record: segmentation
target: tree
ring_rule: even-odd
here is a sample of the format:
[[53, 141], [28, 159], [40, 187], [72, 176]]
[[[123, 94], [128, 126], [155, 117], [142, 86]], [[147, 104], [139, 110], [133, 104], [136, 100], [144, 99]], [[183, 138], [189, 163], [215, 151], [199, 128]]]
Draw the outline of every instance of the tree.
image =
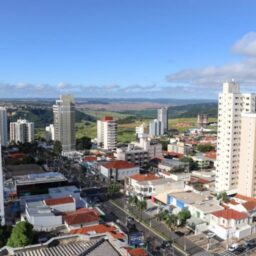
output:
[[109, 195], [112, 196], [120, 191], [120, 185], [117, 183], [112, 183], [108, 186], [107, 190]]
[[194, 170], [198, 169], [198, 164], [196, 162], [195, 163], [191, 157], [183, 157], [179, 160], [182, 162], [186, 164], [188, 164], [188, 165], [190, 169], [190, 170]]
[[32, 242], [34, 237], [33, 226], [33, 225], [26, 221], [22, 221], [22, 222], [17, 223], [15, 227], [13, 229], [10, 237], [8, 240], [7, 245], [11, 247], [20, 247], [30, 245]]
[[147, 209], [147, 203], [145, 199], [141, 201], [140, 199], [137, 203], [137, 207], [140, 211], [141, 218], [142, 220], [142, 212]]
[[84, 136], [85, 137], [78, 138], [76, 141], [76, 148], [77, 150], [81, 150], [90, 149], [92, 147], [91, 138]]
[[220, 200], [225, 203], [229, 201], [229, 198], [226, 192], [222, 192], [217, 195], [217, 199]]
[[10, 226], [0, 226], [0, 248], [6, 245], [7, 241], [11, 234], [12, 227]]
[[171, 214], [170, 216], [169, 214], [166, 220], [166, 224], [172, 229], [177, 226], [178, 218], [178, 216], [174, 214]]
[[206, 152], [208, 152], [214, 150], [214, 146], [213, 146], [210, 144], [199, 144], [197, 147], [197, 151], [205, 153]]
[[180, 225], [183, 225], [187, 222], [185, 221], [191, 217], [191, 214], [189, 210], [185, 209], [184, 209], [180, 211], [177, 216], [179, 221]]
[[60, 155], [62, 151], [62, 145], [60, 141], [55, 141], [54, 143], [53, 150], [55, 154]]

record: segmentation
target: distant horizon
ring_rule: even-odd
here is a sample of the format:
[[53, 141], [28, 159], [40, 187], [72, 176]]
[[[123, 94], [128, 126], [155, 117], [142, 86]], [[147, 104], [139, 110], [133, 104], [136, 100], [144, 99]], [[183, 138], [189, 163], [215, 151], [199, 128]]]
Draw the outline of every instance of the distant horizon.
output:
[[82, 0], [72, 1], [60, 0], [50, 1], [10, 0], [1, 2], [0, 15], [0, 56], [0, 95], [4, 98], [20, 98], [49, 97], [53, 98], [62, 93], [72, 93], [76, 97], [82, 95], [95, 98], [136, 98], [141, 95], [146, 98], [170, 97], [193, 99], [216, 99], [222, 83], [233, 78], [243, 86], [246, 92], [252, 91], [256, 84], [256, 21], [255, 16], [256, 2], [252, 0], [224, 0], [206, 1], [162, 0], [158, 1], [148, 0], [135, 1], [127, 0], [100, 0], [86, 1]]

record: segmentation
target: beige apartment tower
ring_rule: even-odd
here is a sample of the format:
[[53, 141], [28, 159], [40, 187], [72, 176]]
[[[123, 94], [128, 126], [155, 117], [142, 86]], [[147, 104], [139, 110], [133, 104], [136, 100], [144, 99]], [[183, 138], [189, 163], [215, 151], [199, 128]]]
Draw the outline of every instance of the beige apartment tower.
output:
[[66, 152], [75, 150], [75, 108], [74, 97], [71, 95], [61, 95], [59, 100], [56, 100], [56, 102], [53, 106], [54, 126], [54, 140], [56, 141], [60, 141], [62, 145], [62, 150]]
[[19, 119], [15, 122], [11, 122], [10, 125], [10, 141], [13, 141], [17, 143], [19, 142], [21, 143], [25, 143], [29, 142], [30, 143], [34, 141], [34, 123], [32, 122], [30, 122], [24, 119]]
[[223, 91], [219, 94], [218, 115], [218, 127], [217, 148], [216, 171], [216, 175], [215, 188], [216, 192], [227, 191], [229, 194], [238, 192], [238, 179], [239, 173], [240, 151], [241, 129], [241, 119], [242, 113], [246, 113], [255, 112], [255, 103], [256, 95], [251, 93], [245, 94], [240, 93], [240, 85], [232, 81], [223, 84]]
[[238, 193], [250, 197], [256, 197], [256, 113], [243, 113], [241, 120], [241, 138], [240, 155], [239, 170], [238, 189]]

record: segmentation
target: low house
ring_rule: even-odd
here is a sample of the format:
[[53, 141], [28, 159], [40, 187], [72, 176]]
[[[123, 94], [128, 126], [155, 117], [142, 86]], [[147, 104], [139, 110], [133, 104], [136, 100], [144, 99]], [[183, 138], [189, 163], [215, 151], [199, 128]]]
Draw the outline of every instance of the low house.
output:
[[76, 206], [75, 199], [72, 197], [64, 197], [60, 198], [52, 198], [46, 199], [43, 201], [45, 205], [52, 209], [54, 212], [59, 213], [67, 212], [71, 212], [76, 210]]
[[117, 160], [113, 161], [110, 161], [103, 164], [101, 164], [100, 169], [101, 174], [105, 177], [110, 180], [117, 181], [122, 181], [126, 178], [125, 177], [131, 176], [135, 174], [139, 174], [140, 170], [140, 168], [139, 167], [134, 165], [134, 164], [127, 161], [121, 160]]
[[64, 219], [64, 223], [70, 231], [71, 230], [77, 229], [81, 228], [95, 225], [99, 224], [99, 214], [96, 210], [92, 209], [84, 208], [79, 209], [79, 210], [65, 214], [63, 218]]
[[142, 198], [150, 198], [166, 191], [173, 190], [173, 191], [182, 190], [184, 189], [184, 181], [176, 181], [170, 178], [165, 178], [157, 176], [154, 174], [147, 174], [143, 175], [139, 174], [127, 178], [125, 186], [126, 192], [129, 195], [135, 195]]
[[222, 239], [233, 238], [237, 238], [239, 239], [251, 235], [252, 231], [252, 227], [251, 226], [252, 222], [252, 218], [246, 213], [245, 212], [241, 212], [231, 209], [225, 209], [212, 213], [211, 215], [209, 229]]

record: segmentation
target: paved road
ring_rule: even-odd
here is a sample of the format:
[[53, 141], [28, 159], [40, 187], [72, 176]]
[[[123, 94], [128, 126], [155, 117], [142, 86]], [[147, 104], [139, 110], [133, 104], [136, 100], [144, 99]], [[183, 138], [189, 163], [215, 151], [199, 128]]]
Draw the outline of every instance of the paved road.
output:
[[[125, 212], [113, 204], [110, 201], [104, 202], [100, 208], [107, 213], [107, 221], [116, 221], [118, 218], [121, 223], [125, 223], [126, 221], [126, 216], [127, 216]], [[161, 245], [164, 240], [166, 240], [159, 235], [155, 233], [151, 230], [140, 223], [141, 222], [136, 221], [136, 227], [140, 230], [144, 232], [146, 242], [149, 239], [155, 247]], [[168, 255], [181, 256], [185, 254], [183, 253], [182, 253], [174, 248], [167, 251], [166, 250], [165, 254], [152, 254], [155, 255], [161, 255], [170, 256]]]
[[170, 237], [170, 239], [174, 240], [179, 246], [181, 248], [185, 249], [186, 252], [190, 255], [196, 254], [196, 253], [204, 251], [204, 249], [198, 246], [184, 236], [182, 237], [179, 236], [174, 232], [168, 228], [165, 224], [160, 222], [155, 219], [152, 219], [152, 218], [149, 214], [145, 212], [141, 213], [136, 209], [138, 208], [133, 207], [128, 204], [125, 204], [126, 201], [123, 199], [116, 199], [115, 202], [125, 208], [125, 207], [129, 209], [133, 212], [137, 212], [138, 215], [142, 214], [141, 215], [144, 220], [148, 220], [151, 219], [151, 227], [156, 230], [160, 232], [165, 234], [165, 236]]

